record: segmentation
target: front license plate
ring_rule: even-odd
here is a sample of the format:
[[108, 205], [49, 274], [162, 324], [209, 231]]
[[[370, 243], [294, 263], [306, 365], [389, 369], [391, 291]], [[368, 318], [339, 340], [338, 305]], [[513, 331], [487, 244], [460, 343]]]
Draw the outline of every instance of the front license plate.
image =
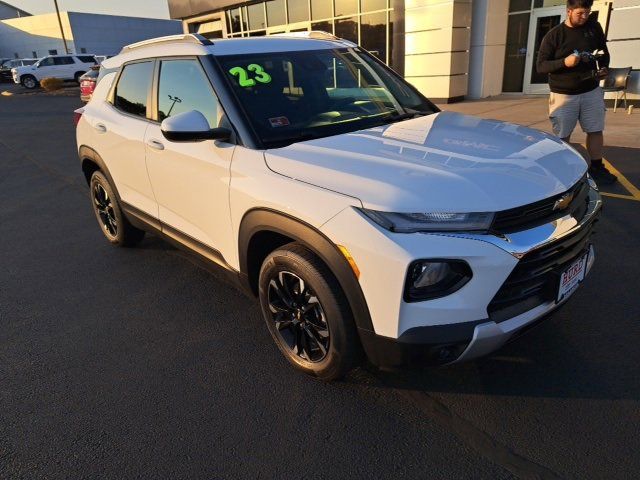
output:
[[557, 299], [558, 302], [562, 300], [565, 296], [570, 295], [584, 278], [589, 254], [589, 251], [573, 262], [567, 269], [565, 269], [561, 275], [559, 289]]

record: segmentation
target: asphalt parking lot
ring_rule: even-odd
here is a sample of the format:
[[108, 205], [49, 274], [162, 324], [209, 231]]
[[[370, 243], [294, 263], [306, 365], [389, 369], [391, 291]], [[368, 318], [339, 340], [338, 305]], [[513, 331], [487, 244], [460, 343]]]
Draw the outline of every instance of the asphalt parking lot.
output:
[[[596, 263], [592, 273], [565, 308], [534, 330], [485, 359], [449, 367], [388, 373], [361, 367], [343, 381], [326, 385], [292, 370], [272, 342], [255, 303], [217, 277], [202, 270], [181, 253], [150, 235], [136, 249], [116, 249], [107, 244], [96, 224], [76, 154], [72, 110], [82, 105], [76, 95], [39, 95], [0, 96], [0, 478], [637, 478], [640, 467], [640, 304], [637, 279], [640, 275], [640, 203], [623, 184], [611, 190], [595, 237]], [[606, 158], [632, 185], [640, 186], [640, 135], [621, 128], [607, 136]], [[545, 127], [537, 118], [541, 102], [508, 99], [455, 105], [445, 108]], [[608, 117], [608, 125], [637, 121], [618, 114]]]

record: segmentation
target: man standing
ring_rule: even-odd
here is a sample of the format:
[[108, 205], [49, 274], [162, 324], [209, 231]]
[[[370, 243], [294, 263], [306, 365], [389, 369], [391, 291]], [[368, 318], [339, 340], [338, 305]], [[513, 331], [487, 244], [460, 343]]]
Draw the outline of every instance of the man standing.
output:
[[[589, 17], [593, 0], [567, 0], [567, 17], [565, 21], [548, 32], [542, 40], [536, 63], [538, 72], [549, 74], [550, 97], [549, 102], [549, 115], [554, 133], [568, 143], [578, 120], [587, 137], [586, 145], [591, 161], [589, 172], [598, 183], [608, 184], [616, 182], [616, 177], [607, 170], [602, 161], [603, 135], [605, 115], [604, 95], [598, 81], [606, 76], [610, 58], [604, 33], [599, 23]], [[598, 49], [604, 53], [598, 61], [603, 68], [599, 70], [592, 53]]]

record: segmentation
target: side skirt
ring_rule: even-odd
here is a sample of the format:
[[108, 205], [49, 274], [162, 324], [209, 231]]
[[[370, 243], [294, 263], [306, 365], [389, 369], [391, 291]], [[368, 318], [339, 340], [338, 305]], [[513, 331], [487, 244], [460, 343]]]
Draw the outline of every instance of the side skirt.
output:
[[227, 263], [220, 252], [181, 232], [121, 200], [122, 208], [128, 221], [135, 227], [153, 234], [159, 237], [188, 254], [191, 260], [198, 266], [217, 276], [223, 273], [226, 280], [253, 300], [256, 300], [245, 276]]

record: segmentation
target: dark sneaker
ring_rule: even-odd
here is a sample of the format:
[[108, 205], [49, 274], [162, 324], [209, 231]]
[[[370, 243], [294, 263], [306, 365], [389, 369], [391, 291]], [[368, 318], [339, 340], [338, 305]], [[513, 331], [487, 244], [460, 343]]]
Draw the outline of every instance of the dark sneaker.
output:
[[596, 166], [593, 165], [589, 167], [589, 173], [594, 180], [595, 180], [597, 184], [602, 184], [606, 185], [615, 183], [617, 181], [617, 177], [607, 170], [603, 163]]

